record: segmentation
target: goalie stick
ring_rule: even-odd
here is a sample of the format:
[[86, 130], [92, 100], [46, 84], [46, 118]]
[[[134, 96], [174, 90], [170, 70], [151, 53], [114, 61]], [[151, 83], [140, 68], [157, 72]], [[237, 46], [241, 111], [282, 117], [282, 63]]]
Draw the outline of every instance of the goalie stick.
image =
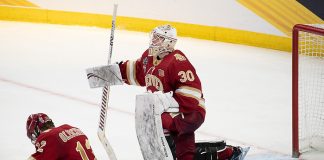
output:
[[[108, 107], [109, 96], [110, 88], [107, 84], [103, 89], [102, 97], [101, 102], [101, 107], [99, 120], [99, 124], [97, 134], [99, 139], [107, 153], [110, 160], [117, 160], [117, 159], [113, 150], [111, 146], [106, 137], [105, 132], [107, 115]], [[112, 23], [110, 39], [109, 53], [108, 62], [108, 66], [111, 62], [112, 53], [114, 36], [116, 17], [117, 9], [118, 5], [116, 4], [114, 4], [114, 6], [112, 18]]]

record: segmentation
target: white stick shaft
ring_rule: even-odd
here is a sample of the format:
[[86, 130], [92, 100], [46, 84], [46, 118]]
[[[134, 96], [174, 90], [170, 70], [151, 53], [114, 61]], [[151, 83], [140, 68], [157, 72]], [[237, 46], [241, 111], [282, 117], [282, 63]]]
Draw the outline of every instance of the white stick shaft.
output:
[[[109, 86], [105, 86], [103, 89], [103, 92], [101, 102], [101, 107], [99, 120], [99, 124], [97, 133], [100, 141], [104, 147], [105, 150], [108, 155], [110, 160], [117, 160], [117, 159], [113, 150], [105, 135], [106, 122], [107, 116], [108, 107], [109, 97], [110, 88]], [[112, 53], [114, 36], [115, 26], [117, 9], [118, 5], [114, 3], [114, 7], [112, 19], [112, 23], [110, 39], [109, 54], [108, 60], [108, 64], [112, 63], [111, 62]]]
[[108, 64], [112, 63], [111, 62], [112, 53], [113, 47], [114, 34], [115, 28], [116, 17], [118, 4], [114, 4], [114, 8], [113, 12], [112, 21], [111, 33], [110, 38], [110, 44], [109, 53]]

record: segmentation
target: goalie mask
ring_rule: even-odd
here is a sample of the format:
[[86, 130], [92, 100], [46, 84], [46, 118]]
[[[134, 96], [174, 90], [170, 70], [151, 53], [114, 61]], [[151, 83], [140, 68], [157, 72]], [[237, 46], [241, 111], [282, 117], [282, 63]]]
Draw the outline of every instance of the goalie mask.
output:
[[26, 125], [27, 135], [29, 139], [30, 139], [33, 144], [35, 144], [37, 137], [40, 135], [41, 131], [41, 130], [47, 122], [52, 122], [52, 121], [46, 114], [42, 113], [38, 113], [36, 114], [32, 114], [28, 117]]
[[158, 56], [161, 58], [162, 58], [169, 53], [173, 51], [174, 51], [174, 47], [176, 43], [177, 39], [177, 33], [176, 29], [169, 25], [163, 25], [155, 28], [150, 34], [150, 43], [149, 47], [150, 51], [150, 55], [157, 56]]

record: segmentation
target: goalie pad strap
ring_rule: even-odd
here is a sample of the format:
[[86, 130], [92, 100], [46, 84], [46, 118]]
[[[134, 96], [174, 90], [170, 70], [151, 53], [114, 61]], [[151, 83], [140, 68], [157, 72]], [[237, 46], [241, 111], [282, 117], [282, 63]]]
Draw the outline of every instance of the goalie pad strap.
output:
[[198, 142], [196, 143], [196, 147], [195, 160], [216, 160], [218, 159], [217, 154], [218, 156], [217, 152], [220, 152], [226, 149], [226, 145], [225, 141], [213, 141], [209, 142]]
[[224, 150], [226, 146], [226, 142], [224, 141], [210, 141], [206, 142], [196, 142], [196, 148], [214, 148], [218, 151], [220, 151]]

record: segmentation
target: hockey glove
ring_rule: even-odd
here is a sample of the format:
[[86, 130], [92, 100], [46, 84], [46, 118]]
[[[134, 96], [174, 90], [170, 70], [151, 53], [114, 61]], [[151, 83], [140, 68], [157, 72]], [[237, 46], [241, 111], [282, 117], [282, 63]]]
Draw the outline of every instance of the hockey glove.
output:
[[179, 112], [179, 105], [177, 101], [172, 97], [173, 93], [171, 92], [166, 93], [162, 93], [162, 91], [160, 91], [152, 93], [158, 97], [159, 103], [161, 103], [164, 109], [164, 112]]
[[120, 70], [118, 64], [111, 64], [113, 65], [104, 66], [100, 66], [86, 69], [86, 71], [90, 87], [90, 88], [94, 88], [103, 87], [107, 85], [111, 86], [114, 85], [122, 85], [123, 83]]

